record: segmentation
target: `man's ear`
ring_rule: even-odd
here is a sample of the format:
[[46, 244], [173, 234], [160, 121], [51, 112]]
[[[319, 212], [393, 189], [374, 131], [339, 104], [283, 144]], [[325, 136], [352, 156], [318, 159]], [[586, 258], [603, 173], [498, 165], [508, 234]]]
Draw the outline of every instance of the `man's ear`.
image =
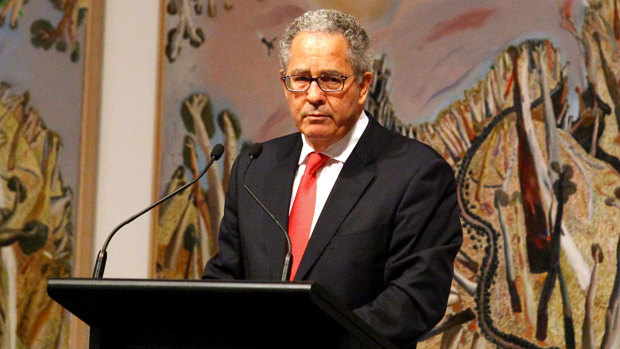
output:
[[362, 77], [360, 84], [359, 82], [360, 89], [359, 104], [362, 105], [364, 104], [368, 94], [370, 85], [372, 81], [374, 75], [370, 72], [365, 72]]

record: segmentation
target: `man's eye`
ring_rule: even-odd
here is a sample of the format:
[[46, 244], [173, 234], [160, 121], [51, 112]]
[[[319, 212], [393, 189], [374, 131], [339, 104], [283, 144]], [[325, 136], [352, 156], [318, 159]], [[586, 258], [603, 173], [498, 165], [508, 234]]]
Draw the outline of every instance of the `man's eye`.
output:
[[307, 82], [311, 81], [311, 77], [307, 76], [293, 76], [290, 78], [292, 78], [294, 82]]
[[323, 75], [320, 77], [321, 81], [328, 83], [339, 83], [341, 82], [341, 78], [339, 76], [335, 75]]

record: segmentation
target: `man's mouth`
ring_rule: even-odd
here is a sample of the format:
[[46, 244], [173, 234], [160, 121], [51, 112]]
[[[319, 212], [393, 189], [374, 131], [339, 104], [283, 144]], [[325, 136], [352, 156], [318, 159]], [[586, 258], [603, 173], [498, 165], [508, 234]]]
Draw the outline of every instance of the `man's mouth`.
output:
[[313, 113], [311, 114], [304, 114], [304, 117], [317, 118], [326, 118], [331, 116], [327, 114]]

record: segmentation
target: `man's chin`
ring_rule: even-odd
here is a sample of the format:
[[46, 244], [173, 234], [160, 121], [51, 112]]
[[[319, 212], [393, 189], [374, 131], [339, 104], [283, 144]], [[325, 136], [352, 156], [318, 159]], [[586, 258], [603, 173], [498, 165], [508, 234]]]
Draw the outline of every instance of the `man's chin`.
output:
[[320, 130], [316, 129], [302, 129], [301, 131], [304, 135], [309, 144], [317, 151], [323, 151], [327, 147], [337, 142], [340, 138], [337, 131], [333, 129], [324, 129]]
[[323, 125], [313, 125], [309, 127], [303, 127], [299, 130], [308, 138], [319, 140], [326, 140], [334, 136], [335, 131], [331, 128]]

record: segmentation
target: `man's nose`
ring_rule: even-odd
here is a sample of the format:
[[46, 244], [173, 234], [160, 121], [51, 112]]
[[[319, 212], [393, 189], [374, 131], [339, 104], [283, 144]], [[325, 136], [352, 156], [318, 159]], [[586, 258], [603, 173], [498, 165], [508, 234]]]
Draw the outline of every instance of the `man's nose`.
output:
[[322, 104], [325, 102], [325, 94], [323, 90], [318, 86], [318, 82], [316, 81], [312, 81], [306, 93], [307, 93], [307, 97], [306, 97], [309, 103], [313, 105]]

